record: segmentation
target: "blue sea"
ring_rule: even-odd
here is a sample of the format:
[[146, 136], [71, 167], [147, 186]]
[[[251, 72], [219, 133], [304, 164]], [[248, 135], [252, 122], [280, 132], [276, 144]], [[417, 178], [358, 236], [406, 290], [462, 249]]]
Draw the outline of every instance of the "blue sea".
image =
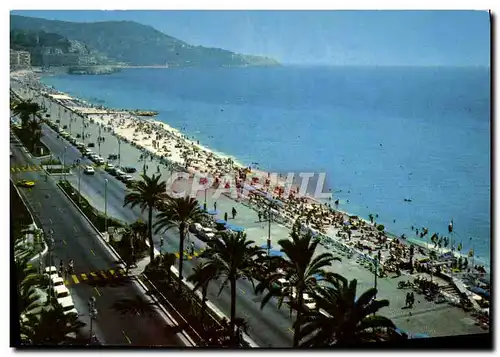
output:
[[234, 156], [240, 162], [247, 164], [258, 162], [261, 169], [281, 172], [300, 171], [327, 172], [328, 186], [340, 201], [340, 209], [366, 218], [371, 213], [379, 215], [378, 221], [390, 232], [414, 237], [411, 227], [429, 227], [429, 232], [447, 236], [447, 224], [454, 219], [453, 241], [463, 243], [463, 253], [473, 247], [477, 258], [489, 265], [491, 214], [490, 199], [490, 68], [426, 67], [283, 67], [279, 68], [163, 69], [126, 69], [119, 73], [102, 76], [79, 76], [65, 75], [44, 77], [42, 81], [58, 89], [92, 102], [112, 107], [155, 110], [160, 112], [158, 119], [198, 139], [203, 144], [219, 152]]

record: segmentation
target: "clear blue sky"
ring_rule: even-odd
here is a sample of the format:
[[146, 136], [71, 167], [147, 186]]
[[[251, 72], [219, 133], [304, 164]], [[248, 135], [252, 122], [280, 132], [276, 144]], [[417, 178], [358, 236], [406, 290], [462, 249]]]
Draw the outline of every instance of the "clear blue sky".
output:
[[490, 66], [490, 15], [484, 11], [205, 11], [82, 11], [26, 10], [11, 12], [15, 14], [61, 20], [85, 22], [119, 20], [131, 20], [152, 26], [163, 32], [192, 44], [222, 48], [242, 53], [272, 56], [284, 63], [334, 65], [427, 65]]

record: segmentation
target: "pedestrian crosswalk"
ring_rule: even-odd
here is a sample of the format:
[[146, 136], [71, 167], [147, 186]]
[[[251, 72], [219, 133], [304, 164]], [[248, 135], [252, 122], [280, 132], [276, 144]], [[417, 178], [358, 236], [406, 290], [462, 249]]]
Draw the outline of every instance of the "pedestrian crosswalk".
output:
[[122, 278], [127, 276], [127, 273], [125, 269], [110, 269], [108, 270], [104, 270], [73, 274], [67, 274], [65, 277], [64, 284], [67, 286], [83, 283], [88, 283], [96, 281], [102, 281]]
[[[190, 254], [190, 252], [186, 250], [184, 250], [183, 254], [186, 259], [187, 257], [187, 260], [191, 260], [200, 256], [205, 249], [203, 248], [198, 251], [196, 251], [192, 254]], [[179, 252], [176, 252], [174, 253], [177, 259], [180, 257]]]
[[26, 165], [24, 166], [12, 166], [11, 168], [11, 172], [15, 173], [18, 172], [33, 172], [42, 171], [43, 169], [44, 168], [40, 165]]

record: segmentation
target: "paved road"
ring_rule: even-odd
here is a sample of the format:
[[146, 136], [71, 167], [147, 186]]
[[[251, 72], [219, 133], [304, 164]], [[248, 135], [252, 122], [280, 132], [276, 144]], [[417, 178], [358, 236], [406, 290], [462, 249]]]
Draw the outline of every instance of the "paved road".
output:
[[[261, 297], [255, 296], [251, 283], [246, 281], [238, 281], [237, 314], [246, 319], [250, 327], [248, 332], [250, 336], [260, 347], [289, 347], [292, 343], [292, 333], [290, 329], [292, 325], [289, 312], [286, 308], [278, 309], [275, 302], [271, 302], [261, 311], [260, 306]], [[147, 219], [146, 214], [141, 214], [140, 209], [123, 208], [123, 201], [126, 189], [125, 185], [101, 169], [96, 169], [95, 175], [89, 176], [79, 173], [77, 169], [66, 178], [77, 187], [80, 175], [80, 186], [82, 194], [98, 209], [104, 210], [104, 199], [105, 179], [108, 179], [107, 188], [107, 211], [109, 215], [130, 223], [134, 222], [139, 217]], [[52, 152], [62, 160], [62, 155], [65, 150], [65, 162], [72, 163], [80, 158], [82, 164], [93, 164], [90, 160], [81, 157], [81, 152], [65, 140], [57, 137], [57, 133], [44, 124], [42, 141], [47, 145]], [[209, 299], [222, 311], [228, 316], [230, 312], [230, 291], [227, 287], [219, 296], [220, 282], [214, 282], [209, 289]], [[170, 230], [164, 236], [164, 251], [178, 252], [178, 231]], [[184, 275], [188, 276], [197, 263], [196, 259], [184, 262]], [[205, 243], [194, 238], [196, 249], [205, 248]], [[160, 235], [154, 235], [155, 247], [160, 251]], [[54, 104], [51, 110], [54, 119], [58, 112]]]
[[[60, 259], [67, 261], [72, 258], [75, 263], [75, 276], [80, 277], [77, 284], [72, 276], [68, 276], [69, 285], [76, 307], [81, 315], [81, 320], [88, 324], [89, 320], [87, 302], [91, 296], [95, 296], [98, 315], [94, 330], [99, 341], [106, 345], [161, 346], [183, 346], [178, 336], [169, 332], [169, 326], [158, 313], [147, 313], [139, 314], [128, 312], [122, 313], [117, 307], [117, 302], [127, 305], [127, 301], [141, 297], [139, 289], [133, 282], [125, 279], [107, 280], [103, 278], [102, 272], [109, 274], [110, 269], [117, 269], [115, 260], [105, 248], [94, 230], [56, 186], [52, 178], [46, 182], [40, 172], [24, 172], [12, 174], [14, 180], [23, 179], [35, 180], [38, 184], [32, 189], [20, 188], [21, 193], [36, 216], [37, 224], [46, 231], [52, 230], [55, 243], [50, 258], [53, 265], [58, 266]], [[32, 165], [36, 162], [27, 157], [20, 146], [12, 142], [11, 147], [13, 154], [11, 165]], [[83, 281], [81, 274], [91, 277], [91, 272], [100, 275], [99, 282], [95, 283], [91, 279]], [[48, 254], [45, 258], [45, 266], [49, 264]]]

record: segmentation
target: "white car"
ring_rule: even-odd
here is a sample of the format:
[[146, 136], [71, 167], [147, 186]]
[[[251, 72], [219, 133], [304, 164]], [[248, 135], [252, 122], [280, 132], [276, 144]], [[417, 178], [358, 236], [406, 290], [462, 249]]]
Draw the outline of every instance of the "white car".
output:
[[110, 171], [116, 168], [115, 167], [112, 163], [106, 163], [105, 171], [106, 169], [106, 171]]
[[98, 156], [95, 160], [97, 163], [101, 165], [105, 163], [105, 160], [101, 157]]
[[53, 286], [53, 290], [55, 298], [58, 299], [67, 297], [71, 297], [70, 293], [68, 289], [68, 288], [63, 285]]
[[84, 173], [87, 174], [93, 175], [95, 172], [94, 168], [90, 166], [86, 166], [84, 170]]
[[78, 312], [75, 307], [73, 301], [71, 297], [64, 297], [56, 300], [63, 309], [63, 313], [66, 315], [70, 314], [74, 314], [78, 315]]
[[51, 279], [52, 285], [53, 287], [60, 286], [64, 286], [64, 279], [62, 277], [56, 276], [58, 277], [52, 276]]
[[50, 279], [54, 278], [59, 277], [57, 268], [55, 266], [45, 267], [45, 274], [49, 276]]

